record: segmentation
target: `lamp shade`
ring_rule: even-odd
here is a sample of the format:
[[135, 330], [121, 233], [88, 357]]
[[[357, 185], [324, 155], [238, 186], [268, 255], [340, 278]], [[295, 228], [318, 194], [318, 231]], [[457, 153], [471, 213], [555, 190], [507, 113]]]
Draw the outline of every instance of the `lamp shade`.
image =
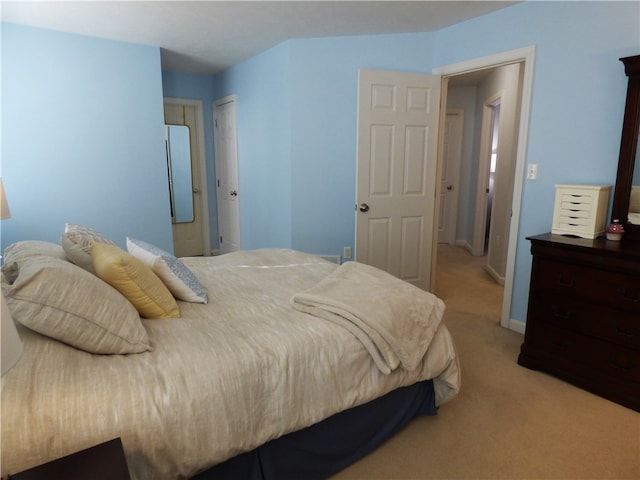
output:
[[17, 330], [6, 301], [4, 295], [0, 294], [1, 299], [0, 322], [0, 363], [1, 375], [3, 376], [14, 366], [21, 356], [23, 349], [22, 343]]
[[3, 185], [2, 183], [2, 179], [0, 177], [0, 219], [3, 220], [11, 217], [10, 212], [8, 204], [6, 198]]

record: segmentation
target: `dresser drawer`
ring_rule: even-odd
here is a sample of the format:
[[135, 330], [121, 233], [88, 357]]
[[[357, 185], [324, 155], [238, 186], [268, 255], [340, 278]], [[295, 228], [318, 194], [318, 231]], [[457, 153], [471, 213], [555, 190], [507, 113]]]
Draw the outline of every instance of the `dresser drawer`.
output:
[[630, 349], [605, 341], [601, 341], [589, 336], [576, 334], [575, 332], [540, 322], [531, 332], [530, 345], [533, 349], [545, 351], [552, 355], [566, 359], [589, 368], [593, 371], [605, 375], [640, 384], [640, 351]]
[[[640, 243], [612, 242], [603, 238], [592, 240], [563, 235], [543, 234], [531, 237], [533, 260], [525, 337], [518, 360], [519, 365], [549, 373], [611, 400], [640, 412]], [[575, 208], [570, 217], [581, 218], [582, 212]]]
[[580, 299], [584, 299], [590, 302], [597, 302], [626, 311], [640, 313], [640, 276], [600, 270], [567, 263], [557, 262], [544, 259], [535, 260], [532, 283], [535, 289], [555, 292], [559, 295]]
[[602, 305], [577, 300], [551, 292], [541, 292], [531, 307], [531, 316], [534, 321], [539, 321], [605, 340], [634, 349], [640, 350], [640, 316], [634, 313], [623, 311], [617, 311]]

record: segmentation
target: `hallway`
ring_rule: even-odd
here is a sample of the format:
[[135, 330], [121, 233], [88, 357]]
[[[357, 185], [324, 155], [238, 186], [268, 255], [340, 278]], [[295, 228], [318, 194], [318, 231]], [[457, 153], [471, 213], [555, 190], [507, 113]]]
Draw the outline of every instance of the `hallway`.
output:
[[501, 315], [504, 287], [496, 283], [484, 268], [486, 257], [474, 257], [465, 248], [444, 244], [438, 244], [436, 271], [436, 279], [434, 293], [444, 301], [448, 309], [477, 314], [499, 323]]

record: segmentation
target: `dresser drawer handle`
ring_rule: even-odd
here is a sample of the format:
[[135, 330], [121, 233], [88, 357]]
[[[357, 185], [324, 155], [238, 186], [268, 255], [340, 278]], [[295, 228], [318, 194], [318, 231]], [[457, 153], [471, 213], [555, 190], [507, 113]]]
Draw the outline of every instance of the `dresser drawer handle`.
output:
[[574, 276], [569, 277], [571, 278], [565, 279], [562, 274], [563, 273], [558, 273], [556, 276], [557, 282], [560, 286], [565, 287], [571, 288], [575, 286], [576, 282], [576, 280]]
[[573, 316], [575, 312], [571, 310], [567, 310], [561, 311], [559, 306], [555, 304], [551, 306], [553, 316], [556, 318], [563, 320], [567, 320]]
[[632, 370], [638, 367], [638, 363], [630, 360], [628, 361], [624, 364], [620, 364], [617, 359], [612, 356], [609, 356], [608, 359], [609, 364], [615, 368], [619, 370], [627, 371]]
[[618, 287], [617, 292], [622, 296], [625, 301], [629, 301], [635, 303], [636, 303], [640, 302], [640, 295], [638, 290], [629, 292], [626, 287]]

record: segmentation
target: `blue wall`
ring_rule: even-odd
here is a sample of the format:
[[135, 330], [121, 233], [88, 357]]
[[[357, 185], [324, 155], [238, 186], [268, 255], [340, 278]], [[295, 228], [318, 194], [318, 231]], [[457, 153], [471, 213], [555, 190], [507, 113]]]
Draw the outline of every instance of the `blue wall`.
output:
[[428, 72], [432, 34], [402, 34], [394, 35], [324, 38], [291, 41], [292, 73], [291, 78], [292, 112], [291, 116], [292, 210], [292, 227], [291, 244], [293, 248], [313, 253], [341, 255], [344, 246], [354, 246], [355, 226], [355, 194], [358, 69], [378, 69]]
[[359, 68], [381, 68], [427, 72], [431, 34], [403, 34], [383, 36], [367, 36], [290, 40], [225, 71], [215, 77], [217, 98], [236, 93], [238, 113], [238, 143], [242, 249], [272, 246], [290, 247], [313, 253], [341, 255], [343, 246], [353, 246], [354, 236], [355, 169], [355, 148], [357, 97], [357, 73]]
[[222, 75], [216, 76], [216, 99], [232, 94], [237, 95], [238, 157], [241, 249], [272, 247], [291, 247], [291, 211], [292, 207], [291, 184], [292, 175], [291, 158], [291, 127], [290, 47], [288, 43], [284, 43], [229, 69]]
[[34, 239], [58, 242], [66, 222], [80, 223], [94, 228], [124, 247], [126, 235], [148, 240], [171, 251], [173, 247], [164, 146], [163, 113], [159, 49], [2, 23], [2, 177], [13, 218], [2, 221], [2, 248], [17, 240]]

